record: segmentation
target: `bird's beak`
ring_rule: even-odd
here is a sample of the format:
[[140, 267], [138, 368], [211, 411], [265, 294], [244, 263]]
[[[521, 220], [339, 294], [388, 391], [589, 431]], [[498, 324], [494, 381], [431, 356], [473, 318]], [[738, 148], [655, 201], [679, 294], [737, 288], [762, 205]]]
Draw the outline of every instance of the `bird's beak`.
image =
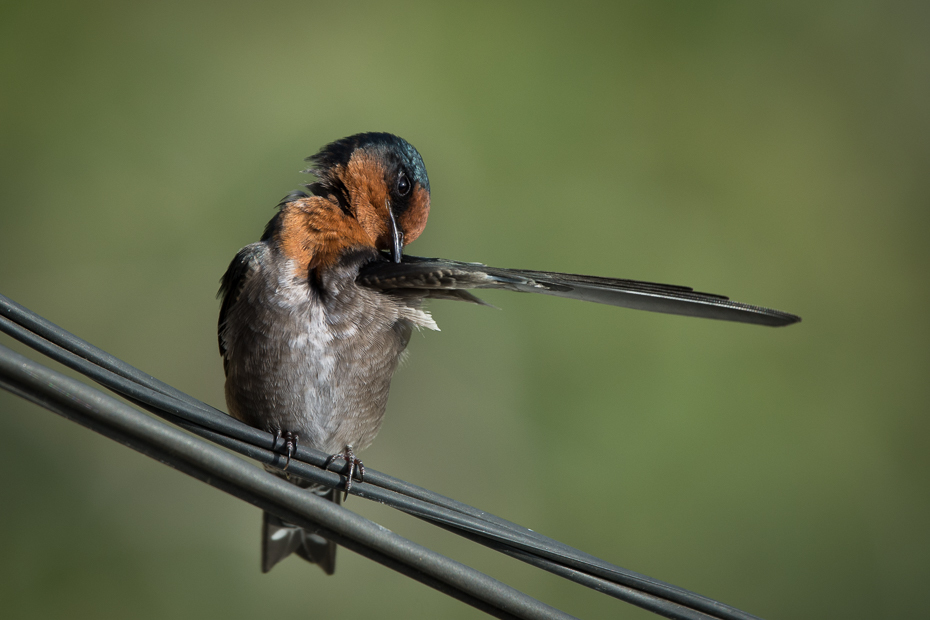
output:
[[402, 258], [404, 233], [399, 229], [389, 203], [388, 208], [390, 226], [391, 242], [392, 240], [391, 253], [394, 263], [400, 263]]

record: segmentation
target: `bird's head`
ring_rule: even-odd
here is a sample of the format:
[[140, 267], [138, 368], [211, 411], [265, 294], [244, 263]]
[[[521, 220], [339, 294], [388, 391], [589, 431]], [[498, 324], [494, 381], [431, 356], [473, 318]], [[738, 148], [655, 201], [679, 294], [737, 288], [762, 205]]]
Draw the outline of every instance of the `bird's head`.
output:
[[389, 251], [394, 262], [400, 262], [404, 246], [417, 238], [425, 227], [430, 207], [430, 187], [424, 163], [416, 149], [400, 137], [387, 133], [372, 132], [354, 135], [329, 144], [307, 159], [313, 165], [306, 171], [317, 176], [317, 182], [307, 185], [312, 195], [300, 193], [290, 195], [282, 202], [280, 214], [270, 222], [264, 237], [276, 236], [287, 255], [312, 269], [333, 264], [344, 250], [359, 247], [370, 247]]
[[390, 251], [394, 262], [400, 262], [403, 246], [417, 238], [425, 228], [430, 206], [429, 182], [423, 160], [415, 148], [403, 139], [388, 133], [363, 133], [338, 140], [326, 146], [307, 160], [314, 165], [309, 171], [320, 179], [307, 187], [317, 196], [325, 197], [339, 206], [342, 217], [361, 228], [377, 249]]

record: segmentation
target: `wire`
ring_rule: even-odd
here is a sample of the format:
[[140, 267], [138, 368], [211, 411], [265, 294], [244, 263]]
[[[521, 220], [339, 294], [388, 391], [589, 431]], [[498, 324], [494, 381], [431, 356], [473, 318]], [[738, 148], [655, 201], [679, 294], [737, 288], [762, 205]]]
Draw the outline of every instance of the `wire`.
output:
[[[203, 440], [162, 423], [91, 387], [67, 377], [0, 346], [0, 386], [8, 390], [292, 522], [313, 529], [333, 541], [499, 618], [566, 618], [570, 617], [489, 577], [394, 534], [356, 514], [286, 482], [218, 448], [213, 443], [270, 466], [283, 467], [283, 455], [275, 450], [276, 437], [244, 424], [108, 354], [0, 294], [0, 331], [86, 376], [142, 408], [208, 441]], [[622, 568], [483, 511], [368, 468], [363, 483], [353, 483], [351, 494], [383, 503], [537, 567], [668, 618], [738, 620], [759, 619], [747, 613], [686, 590]], [[321, 469], [329, 455], [300, 445], [288, 469], [300, 477], [330, 487], [344, 486], [342, 475]]]

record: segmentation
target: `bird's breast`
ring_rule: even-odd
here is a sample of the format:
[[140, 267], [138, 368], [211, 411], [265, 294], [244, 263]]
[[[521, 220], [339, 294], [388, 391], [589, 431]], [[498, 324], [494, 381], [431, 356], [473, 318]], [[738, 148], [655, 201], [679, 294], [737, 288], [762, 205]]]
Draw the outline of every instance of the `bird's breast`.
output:
[[417, 300], [405, 300], [356, 285], [357, 268], [325, 274], [316, 285], [292, 275], [296, 270], [290, 265], [264, 265], [247, 285], [227, 319], [228, 361], [226, 392], [230, 412], [238, 419], [271, 432], [282, 430], [298, 433], [301, 443], [335, 454], [350, 445], [359, 450], [367, 446], [380, 428], [392, 377], [414, 325], [436, 327], [429, 315], [419, 309]]

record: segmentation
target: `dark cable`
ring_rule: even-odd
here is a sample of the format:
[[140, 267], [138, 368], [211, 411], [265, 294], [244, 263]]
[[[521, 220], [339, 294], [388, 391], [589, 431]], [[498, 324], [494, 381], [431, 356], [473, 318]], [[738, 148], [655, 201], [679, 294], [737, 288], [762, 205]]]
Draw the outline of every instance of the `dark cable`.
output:
[[33, 402], [289, 521], [325, 536], [348, 548], [500, 618], [552, 618], [567, 619], [571, 617], [470, 568], [405, 539], [342, 507], [301, 489], [210, 444], [142, 413], [91, 387], [51, 370], [0, 345], [0, 386]]
[[[616, 566], [493, 515], [373, 470], [367, 470], [364, 483], [353, 485], [352, 494], [386, 504], [540, 568], [670, 618], [719, 618], [729, 620], [750, 620], [756, 617], [708, 598]], [[73, 335], [0, 294], [0, 330], [51, 358], [81, 373], [139, 406], [212, 442], [271, 466], [282, 467], [284, 458], [273, 450], [275, 439], [272, 435], [246, 425], [156, 379]], [[320, 470], [328, 455], [300, 445], [289, 469], [305, 479], [332, 487], [345, 484], [340, 474]], [[15, 385], [5, 385], [15, 393]]]

